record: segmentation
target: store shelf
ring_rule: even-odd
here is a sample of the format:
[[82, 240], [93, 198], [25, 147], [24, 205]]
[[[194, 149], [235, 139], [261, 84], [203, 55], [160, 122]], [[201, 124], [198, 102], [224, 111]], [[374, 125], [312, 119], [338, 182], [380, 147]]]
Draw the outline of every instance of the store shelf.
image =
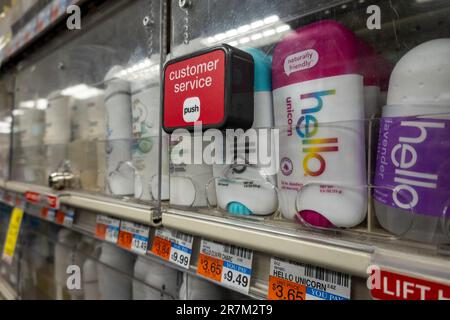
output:
[[[363, 231], [323, 232], [303, 228], [281, 220], [248, 219], [218, 214], [207, 214], [172, 208], [166, 206], [162, 207], [162, 223], [154, 223], [159, 210], [152, 207], [103, 196], [73, 192], [61, 192], [59, 194], [61, 204], [71, 207], [82, 209], [83, 225], [75, 226], [76, 230], [94, 235], [95, 225], [95, 217], [89, 217], [98, 213], [155, 227], [163, 226], [202, 238], [244, 247], [261, 253], [268, 257], [276, 256], [349, 274], [361, 278], [367, 278], [367, 268], [373, 264], [386, 265], [393, 269], [414, 274], [420, 269], [421, 273], [417, 274], [441, 282], [450, 281], [450, 250], [446, 247], [441, 247], [398, 239], [384, 233], [376, 234]], [[8, 181], [1, 184], [7, 191], [23, 194], [28, 191], [55, 195], [55, 192], [48, 188], [14, 181]], [[256, 292], [264, 291], [266, 284], [262, 283]]]
[[[169, 262], [157, 256], [150, 251], [149, 250], [144, 257], [154, 262], [156, 262], [169, 268], [175, 269], [181, 272], [190, 274], [192, 276], [197, 276], [197, 263], [198, 253], [195, 249], [192, 258], [191, 263], [188, 269], [183, 268]], [[73, 225], [69, 227], [65, 226], [67, 228], [73, 231], [89, 237], [95, 238], [100, 241], [95, 235], [95, 225], [86, 221], [86, 217], [80, 217], [84, 215], [89, 215], [89, 213], [84, 211], [79, 213], [79, 217]], [[249, 293], [244, 296], [254, 299], [259, 300], [265, 299], [267, 294], [267, 283], [255, 276], [249, 288]], [[26, 214], [46, 222], [49, 222], [49, 221], [41, 217], [38, 210], [28, 210]], [[116, 244], [117, 247], [127, 251], [136, 255], [140, 255], [135, 252], [123, 248]], [[149, 244], [154, 240], [151, 236]], [[213, 283], [211, 280], [204, 278], [206, 280]], [[200, 239], [196, 239], [197, 243], [201, 240]], [[149, 235], [153, 235], [151, 231]], [[112, 243], [108, 242], [109, 244], [113, 245]], [[51, 222], [52, 223], [56, 224], [55, 222]]]
[[32, 43], [39, 39], [43, 35], [50, 30], [67, 15], [66, 10], [69, 6], [74, 4], [78, 5], [82, 4], [85, 0], [54, 0], [49, 3], [21, 29], [15, 34], [7, 45], [0, 50], [0, 65], [3, 65], [6, 61], [10, 59], [15, 55], [27, 48]]
[[369, 266], [376, 265], [408, 275], [435, 281], [439, 283], [450, 283], [450, 251], [448, 246], [438, 246], [399, 239], [384, 233], [379, 234], [354, 231], [328, 232], [321, 232], [294, 226], [290, 224], [275, 220], [268, 223], [236, 218], [201, 214], [177, 209], [167, 208], [162, 213], [164, 226], [202, 237], [241, 246], [271, 255], [289, 259], [345, 273], [362, 278], [368, 278]]
[[89, 210], [95, 212], [113, 216], [118, 218], [153, 226], [159, 225], [158, 212], [159, 211], [148, 205], [140, 204], [98, 195], [85, 194], [76, 192], [62, 192], [58, 193], [51, 189], [45, 187], [24, 183], [12, 181], [8, 181], [3, 184], [4, 188], [9, 191], [23, 194], [28, 191], [37, 192], [41, 194], [47, 194], [59, 196], [61, 204], [71, 206], [77, 208]]
[[13, 289], [7, 281], [5, 281], [1, 276], [0, 278], [0, 301], [2, 297], [3, 298], [7, 300], [16, 300], [18, 297], [16, 290]]
[[326, 237], [322, 237], [304, 232], [300, 233], [287, 229], [281, 229], [276, 226], [270, 226], [256, 222], [201, 215], [197, 213], [166, 208], [163, 212], [163, 225], [166, 227], [201, 236], [210, 239], [225, 242], [274, 255], [312, 264], [333, 270], [344, 272], [354, 275], [363, 277], [367, 276], [366, 271], [369, 265], [374, 248], [369, 245], [363, 245]]

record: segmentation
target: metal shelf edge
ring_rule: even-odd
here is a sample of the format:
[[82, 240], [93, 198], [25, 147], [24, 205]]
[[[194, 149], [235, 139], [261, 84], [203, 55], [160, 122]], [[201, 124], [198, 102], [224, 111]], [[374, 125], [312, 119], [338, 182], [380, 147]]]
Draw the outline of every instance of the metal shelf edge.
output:
[[226, 225], [216, 222], [181, 215], [165, 210], [162, 215], [162, 224], [166, 227], [207, 238], [221, 242], [230, 243], [258, 251], [306, 263], [310, 263], [319, 266], [333, 270], [343, 272], [362, 277], [368, 277], [366, 272], [371, 262], [371, 253], [337, 246], [326, 245], [292, 237], [260, 231], [232, 225]]
[[0, 295], [1, 295], [7, 300], [17, 300], [18, 296], [15, 290], [0, 276]]
[[61, 204], [67, 205], [82, 209], [95, 211], [96, 212], [103, 213], [118, 218], [136, 222], [147, 225], [152, 225], [151, 221], [151, 217], [150, 206], [148, 209], [144, 209], [102, 201], [80, 196], [71, 195], [69, 196], [61, 197]]
[[[113, 199], [96, 199], [92, 197], [67, 192], [59, 194], [61, 205], [62, 204], [72, 206], [76, 208], [95, 211], [94, 212], [113, 216], [114, 217], [131, 221], [147, 225], [153, 225], [152, 222], [151, 206], [142, 206], [141, 208], [132, 206], [125, 203], [118, 203], [118, 201]], [[19, 193], [24, 193], [28, 191], [34, 191], [46, 194], [58, 194], [54, 191], [45, 187], [14, 181], [6, 181], [4, 185], [6, 190]]]

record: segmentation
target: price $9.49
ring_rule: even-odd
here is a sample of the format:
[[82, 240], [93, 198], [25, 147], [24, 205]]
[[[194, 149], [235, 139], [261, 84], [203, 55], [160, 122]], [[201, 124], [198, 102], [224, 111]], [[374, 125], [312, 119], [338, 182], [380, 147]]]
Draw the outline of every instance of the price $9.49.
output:
[[239, 285], [240, 287], [247, 288], [247, 287], [249, 283], [249, 276], [246, 275], [241, 273], [235, 272], [231, 271], [233, 270], [229, 270], [223, 275], [223, 279], [228, 282], [231, 283]]

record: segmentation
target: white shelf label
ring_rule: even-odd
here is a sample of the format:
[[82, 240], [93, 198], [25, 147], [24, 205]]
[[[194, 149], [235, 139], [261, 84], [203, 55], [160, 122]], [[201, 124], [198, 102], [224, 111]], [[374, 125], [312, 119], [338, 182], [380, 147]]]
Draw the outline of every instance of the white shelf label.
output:
[[41, 218], [50, 222], [56, 222], [56, 211], [52, 209], [46, 207], [42, 207], [40, 211], [40, 214]]
[[74, 209], [66, 209], [63, 222], [63, 225], [70, 228], [73, 224], [75, 214]]
[[149, 240], [149, 234], [150, 228], [147, 226], [131, 222], [123, 221], [121, 222], [118, 243], [119, 246], [137, 253], [145, 255], [147, 251]]
[[96, 232], [96, 237], [102, 240], [113, 243], [117, 243], [120, 227], [120, 220], [106, 216], [102, 215], [97, 215]]
[[201, 243], [200, 255], [198, 262], [197, 273], [202, 276], [210, 279], [236, 291], [248, 294], [252, 272], [253, 251], [231, 245], [227, 245], [203, 239]]
[[323, 268], [287, 261], [279, 258], [272, 258], [270, 268], [269, 287], [268, 298], [272, 300], [349, 300], [351, 289], [351, 276], [338, 272], [327, 270]]
[[156, 230], [154, 240], [153, 238], [152, 252], [163, 259], [173, 263], [185, 269], [189, 269], [192, 252], [193, 240], [193, 236], [178, 231], [161, 228]]

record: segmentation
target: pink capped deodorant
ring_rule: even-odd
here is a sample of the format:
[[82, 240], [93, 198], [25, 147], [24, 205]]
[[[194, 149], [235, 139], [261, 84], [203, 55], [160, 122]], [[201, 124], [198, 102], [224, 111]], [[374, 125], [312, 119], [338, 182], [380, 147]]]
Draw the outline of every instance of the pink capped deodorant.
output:
[[319, 227], [353, 227], [362, 222], [366, 215], [367, 196], [366, 191], [364, 123], [364, 85], [360, 62], [360, 42], [353, 33], [335, 21], [321, 21], [296, 30], [277, 45], [273, 57], [273, 90], [276, 127], [280, 128], [280, 166], [278, 178], [280, 205], [283, 216], [289, 219], [297, 219], [308, 224]]

